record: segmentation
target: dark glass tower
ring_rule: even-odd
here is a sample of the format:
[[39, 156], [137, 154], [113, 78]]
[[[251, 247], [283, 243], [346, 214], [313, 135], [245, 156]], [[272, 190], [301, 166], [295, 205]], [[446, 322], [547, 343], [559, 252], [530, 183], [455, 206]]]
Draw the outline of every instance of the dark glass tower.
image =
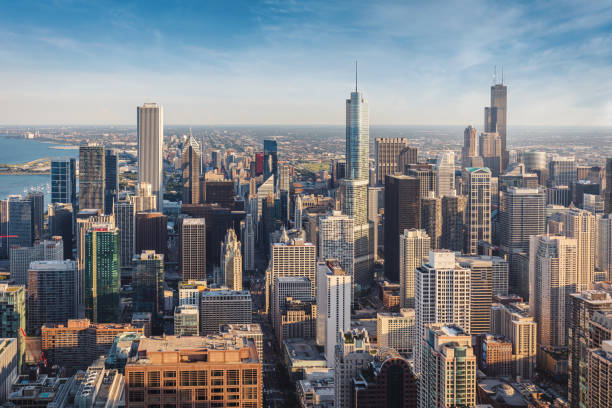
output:
[[105, 179], [104, 202], [104, 212], [107, 216], [113, 214], [114, 208], [117, 201], [119, 186], [118, 173], [118, 159], [117, 152], [112, 149], [105, 149]]
[[278, 151], [277, 144], [276, 140], [272, 140], [264, 140], [264, 179], [267, 179], [270, 175], [274, 175], [276, 180], [278, 173]]

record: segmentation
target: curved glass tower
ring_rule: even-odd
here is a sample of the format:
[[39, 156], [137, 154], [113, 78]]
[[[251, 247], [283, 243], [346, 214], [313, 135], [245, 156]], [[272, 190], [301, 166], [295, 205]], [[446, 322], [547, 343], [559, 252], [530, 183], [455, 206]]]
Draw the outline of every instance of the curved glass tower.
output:
[[369, 118], [368, 103], [360, 92], [356, 91], [351, 93], [350, 98], [346, 100], [346, 150], [347, 172], [347, 178], [357, 180], [368, 180], [369, 176]]

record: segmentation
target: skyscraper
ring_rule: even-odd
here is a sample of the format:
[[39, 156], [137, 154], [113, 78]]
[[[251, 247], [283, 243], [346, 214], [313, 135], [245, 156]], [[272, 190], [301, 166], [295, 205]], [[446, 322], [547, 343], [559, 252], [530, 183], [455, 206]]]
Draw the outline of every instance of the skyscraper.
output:
[[591, 288], [595, 280], [595, 264], [596, 242], [596, 219], [593, 214], [585, 210], [571, 208], [565, 215], [566, 224], [565, 229], [567, 237], [575, 239], [577, 243], [577, 248], [576, 291], [581, 292]]
[[19, 371], [21, 371], [21, 367], [25, 362], [25, 357], [26, 347], [25, 338], [21, 330], [26, 330], [26, 291], [25, 287], [16, 285], [0, 284], [0, 338], [16, 338], [18, 343], [19, 362], [18, 363]]
[[137, 127], [138, 149], [138, 179], [139, 183], [150, 183], [152, 192], [157, 198], [157, 210], [162, 212], [163, 204], [163, 180], [162, 173], [163, 169], [162, 165], [163, 145], [163, 112], [162, 107], [155, 103], [146, 103], [142, 106], [137, 107]]
[[433, 197], [433, 193], [430, 193], [429, 197], [421, 197], [421, 213], [420, 228], [426, 231], [431, 240], [430, 249], [436, 249], [441, 248], [442, 224], [442, 216], [441, 199], [439, 198]]
[[400, 237], [399, 242], [399, 270], [400, 292], [400, 307], [405, 308], [414, 308], [415, 270], [425, 263], [426, 259], [429, 255], [430, 247], [430, 238], [424, 230], [410, 229], [405, 229]]
[[48, 205], [48, 223], [51, 236], [60, 236], [62, 239], [64, 251], [63, 259], [73, 259], [73, 252], [74, 222], [73, 205], [68, 203], [54, 203]]
[[459, 196], [454, 191], [449, 195], [442, 197], [442, 225], [441, 248], [448, 249], [457, 252], [462, 251], [465, 237], [464, 229], [467, 199], [465, 196]]
[[370, 271], [373, 259], [373, 250], [370, 245], [370, 234], [373, 223], [368, 222], [367, 213], [367, 198], [368, 180], [342, 179], [340, 185], [342, 200], [342, 212], [353, 219], [353, 245], [355, 256], [354, 283], [366, 284], [371, 280]]
[[318, 315], [316, 334], [317, 344], [324, 346], [326, 358], [329, 366], [333, 366], [335, 357], [335, 348], [337, 340], [337, 333], [350, 330], [350, 320], [352, 285], [352, 277], [346, 273], [335, 260], [328, 260], [317, 264], [317, 279], [318, 285], [316, 298]]
[[164, 254], [159, 254], [152, 250], [147, 250], [135, 255], [132, 262], [134, 266], [133, 271], [132, 286], [134, 290], [134, 303], [133, 308], [134, 312], [140, 312], [151, 313], [154, 320], [163, 315], [164, 309]]
[[105, 155], [103, 146], [95, 143], [82, 143], [79, 147], [79, 209], [97, 209], [104, 210], [105, 174]]
[[471, 335], [478, 335], [490, 332], [491, 307], [493, 292], [493, 264], [490, 259], [485, 259], [473, 257], [459, 257], [457, 260], [460, 266], [471, 271], [470, 278], [470, 326], [468, 330]]
[[466, 253], [475, 256], [478, 252], [478, 243], [481, 241], [491, 243], [491, 171], [487, 168], [467, 168], [465, 175], [466, 180], [465, 184], [468, 198], [467, 204], [466, 221], [467, 244]]
[[500, 225], [501, 229], [500, 244], [505, 250], [519, 249], [526, 252], [529, 248], [529, 237], [532, 235], [539, 235], [545, 233], [545, 226], [546, 216], [545, 212], [546, 206], [546, 197], [543, 188], [528, 188], [510, 187], [505, 191], [501, 192], [500, 205]]
[[244, 257], [244, 270], [251, 271], [255, 269], [255, 231], [253, 223], [253, 216], [250, 212], [245, 216], [245, 220], [241, 222], [241, 233], [242, 245]]
[[10, 266], [11, 278], [16, 284], [28, 286], [28, 272], [31, 262], [38, 261], [60, 261], [64, 260], [63, 241], [58, 237], [54, 237], [54, 239], [41, 241], [35, 243], [30, 247], [23, 247], [13, 246], [10, 250]]
[[44, 200], [44, 196], [43, 192], [39, 191], [36, 191], [27, 193], [26, 199], [31, 200], [32, 216], [32, 240], [34, 241], [43, 239], [43, 230]]
[[479, 155], [478, 140], [478, 136], [477, 131], [473, 126], [468, 126], [464, 131], [464, 144], [462, 150], [462, 167], [472, 167], [471, 158], [475, 157]]
[[455, 188], [455, 159], [454, 152], [450, 151], [439, 152], [436, 162], [436, 189], [437, 187], [436, 197], [441, 198], [448, 195], [451, 195]]
[[318, 240], [319, 248], [318, 255], [320, 260], [333, 259], [337, 259], [341, 267], [349, 276], [353, 277], [354, 267], [354, 243], [353, 239], [354, 231], [354, 220], [348, 216], [338, 211], [334, 211], [326, 216], [319, 217], [319, 236]]
[[406, 174], [406, 170], [409, 165], [418, 163], [418, 148], [413, 146], [407, 146], [400, 151], [398, 161], [398, 170], [400, 174]]
[[116, 206], [115, 210], [116, 220], [116, 225], [119, 230], [119, 250], [121, 274], [122, 278], [130, 277], [132, 272], [132, 262], [135, 252], [135, 239], [136, 231], [135, 218], [136, 216], [135, 207], [133, 203], [129, 201], [119, 201]]
[[32, 201], [17, 195], [8, 197], [8, 228], [7, 235], [9, 235], [8, 242], [8, 248], [16, 245], [24, 247], [31, 247], [33, 240], [33, 206]]
[[604, 214], [608, 214], [612, 213], [612, 157], [608, 157], [606, 160], [606, 182], [605, 199], [605, 203]]
[[576, 292], [577, 270], [577, 240], [560, 236], [544, 235], [530, 237], [529, 264], [529, 298], [531, 313], [535, 318], [538, 325], [538, 344], [550, 347], [566, 347], [570, 300], [570, 294]]
[[566, 186], [571, 187], [573, 182], [577, 180], [577, 167], [575, 157], [563, 157], [555, 155], [549, 162], [549, 186], [553, 187], [558, 186]]
[[167, 216], [159, 212], [137, 212], [135, 219], [135, 252], [139, 253], [145, 250], [154, 250], [158, 253], [165, 254], [168, 250], [167, 227]]
[[491, 106], [485, 108], [485, 121], [484, 132], [497, 132], [501, 140], [502, 159], [502, 169], [505, 170], [508, 165], [507, 138], [507, 88], [503, 83], [503, 74], [501, 84], [496, 83], [491, 86]]
[[587, 381], [585, 389], [588, 390], [586, 406], [591, 407], [599, 407], [608, 406], [612, 403], [611, 399], [612, 391], [612, 340], [607, 340], [602, 342], [599, 348], [588, 349], [588, 354], [587, 373], [586, 375]]
[[384, 184], [386, 176], [395, 174], [401, 171], [399, 167], [399, 157], [402, 150], [408, 146], [408, 138], [376, 138], [375, 142], [376, 176], [376, 181], [378, 185]]
[[272, 175], [274, 175], [274, 180], [277, 180], [278, 176], [278, 152], [277, 141], [272, 139], [265, 139], [264, 142], [264, 150], [263, 154], [264, 162], [264, 179], [268, 179]]
[[117, 322], [120, 316], [120, 304], [119, 295], [120, 287], [119, 254], [119, 241], [118, 230], [111, 224], [94, 224], [87, 232], [85, 236], [85, 305], [86, 317], [95, 323], [102, 322]]
[[207, 290], [200, 292], [200, 300], [199, 304], [200, 310], [200, 335], [203, 336], [210, 334], [218, 333], [221, 325], [228, 324], [248, 324], [252, 323], [252, 299], [249, 291], [235, 291], [222, 289], [224, 290]]
[[483, 161], [483, 166], [490, 169], [493, 177], [499, 177], [499, 175], [503, 173], [502, 164], [503, 158], [502, 143], [501, 139], [497, 132], [484, 132], [480, 134], [479, 143], [479, 154]]
[[226, 235], [224, 242], [221, 245], [221, 268], [224, 279], [224, 285], [233, 290], [242, 290], [243, 265], [242, 261], [241, 246], [234, 229], [228, 229]]
[[365, 369], [374, 357], [370, 352], [372, 346], [366, 329], [354, 330], [343, 332], [338, 331], [335, 349], [334, 376], [335, 396], [334, 408], [350, 408], [352, 405], [352, 386], [353, 378], [360, 374], [362, 369]]
[[119, 186], [119, 182], [118, 153], [113, 149], [105, 149], [105, 175], [104, 198], [104, 213], [109, 215], [114, 213], [114, 207], [116, 204], [118, 198]]
[[192, 280], [206, 280], [206, 227], [204, 218], [187, 218], [182, 221], [180, 232], [180, 254], [182, 279], [185, 281]]
[[51, 203], [69, 203], [76, 207], [76, 162], [74, 158], [57, 158], [51, 160]]
[[[205, 189], [201, 189], [200, 183], [201, 169], [201, 152], [199, 144], [191, 135], [183, 147], [181, 159], [182, 179], [182, 192], [183, 196], [182, 201], [183, 204], [197, 204], [201, 203], [201, 190], [205, 192]], [[205, 183], [205, 178], [201, 180]]]
[[400, 234], [407, 229], [420, 229], [420, 203], [419, 180], [414, 177], [401, 175], [399, 176], [387, 176], [385, 184], [385, 209], [384, 232], [385, 272], [385, 277], [393, 282], [399, 282], [399, 244]]

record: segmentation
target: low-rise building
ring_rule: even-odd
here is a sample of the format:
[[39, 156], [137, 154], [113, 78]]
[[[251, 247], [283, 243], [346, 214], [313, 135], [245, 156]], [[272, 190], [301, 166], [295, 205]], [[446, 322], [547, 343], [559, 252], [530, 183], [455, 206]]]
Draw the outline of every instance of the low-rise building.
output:
[[314, 340], [307, 340], [294, 338], [283, 341], [283, 357], [287, 368], [293, 380], [296, 381], [304, 378], [310, 373], [320, 371], [327, 371], [327, 366], [325, 356], [319, 350], [316, 345]]

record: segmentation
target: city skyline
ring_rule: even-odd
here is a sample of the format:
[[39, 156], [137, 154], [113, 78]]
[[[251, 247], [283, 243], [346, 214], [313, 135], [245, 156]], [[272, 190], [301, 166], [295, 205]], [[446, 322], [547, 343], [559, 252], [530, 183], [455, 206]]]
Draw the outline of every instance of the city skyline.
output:
[[[510, 100], [509, 125], [612, 125], [612, 105], [606, 72], [611, 59], [609, 25], [612, 9], [606, 5], [540, 4], [506, 4], [491, 2], [450, 3], [446, 8], [401, 4], [389, 1], [352, 8], [347, 3], [289, 2], [285, 4], [270, 1], [238, 3], [229, 8], [197, 3], [161, 8], [107, 1], [96, 5], [59, 1], [51, 5], [22, 3], [5, 6], [0, 28], [0, 54], [5, 62], [1, 69], [0, 84], [5, 91], [0, 98], [0, 123], [13, 125], [62, 124], [133, 124], [132, 109], [144, 101], [157, 102], [166, 108], [167, 124], [321, 124], [342, 124], [343, 113], [337, 98], [353, 88], [353, 63], [359, 59], [359, 88], [369, 97], [373, 125], [474, 125], [482, 131], [482, 107], [488, 104], [488, 89], [495, 64], [500, 82], [502, 64]], [[472, 29], [466, 30], [465, 22], [473, 21]]]

